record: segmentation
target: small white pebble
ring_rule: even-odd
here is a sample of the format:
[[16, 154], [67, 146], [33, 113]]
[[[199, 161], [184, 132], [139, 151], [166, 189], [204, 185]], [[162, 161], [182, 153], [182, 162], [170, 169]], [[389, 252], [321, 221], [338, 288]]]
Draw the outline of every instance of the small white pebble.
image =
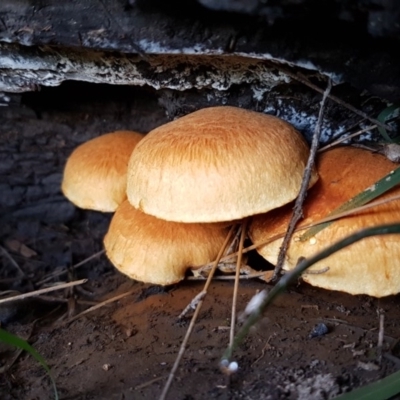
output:
[[238, 368], [238, 363], [234, 361], [230, 363], [228, 367], [228, 371], [232, 373], [233, 373], [237, 372]]
[[107, 363], [103, 365], [102, 368], [105, 372], [106, 371], [110, 370], [111, 366], [112, 365]]
[[310, 245], [315, 245], [317, 242], [316, 237], [315, 239], [314, 237], [309, 240]]

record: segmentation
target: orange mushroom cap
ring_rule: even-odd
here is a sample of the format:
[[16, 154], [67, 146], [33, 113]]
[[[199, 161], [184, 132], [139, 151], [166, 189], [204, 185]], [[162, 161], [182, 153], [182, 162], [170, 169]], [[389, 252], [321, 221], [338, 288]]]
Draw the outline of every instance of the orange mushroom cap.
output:
[[165, 221], [146, 214], [136, 209], [125, 200], [117, 209], [113, 217], [108, 231], [104, 239], [104, 243], [107, 256], [113, 264], [119, 271], [136, 280], [154, 284], [167, 285], [175, 283], [183, 279], [189, 267], [199, 267], [212, 261], [217, 257], [219, 251], [225, 240], [228, 230], [226, 224], [220, 224], [178, 223]]
[[[310, 270], [320, 270], [329, 266], [329, 271], [319, 274], [305, 274], [302, 279], [312, 285], [332, 290], [337, 290], [355, 294], [365, 294], [377, 297], [400, 293], [400, 269], [398, 263], [400, 256], [400, 237], [396, 235], [384, 235], [366, 238], [339, 251], [315, 264]], [[384, 156], [354, 147], [340, 147], [321, 154], [317, 161], [320, 179], [308, 193], [303, 209], [304, 218], [298, 227], [318, 221], [342, 204], [370, 186], [393, 170], [398, 166], [384, 157]], [[361, 229], [387, 223], [400, 222], [400, 200], [395, 200], [337, 220], [308, 240], [301, 242], [300, 237], [305, 231], [298, 231], [290, 242], [284, 266], [286, 270], [294, 269], [300, 257], [310, 257], [326, 247]], [[250, 237], [254, 243], [261, 243], [278, 234], [285, 232], [292, 212], [291, 204], [277, 210], [254, 217], [249, 229]], [[262, 256], [272, 263], [276, 264], [282, 238], [256, 249]], [[396, 187], [378, 198], [381, 199], [388, 198], [400, 193], [400, 188]]]
[[[293, 200], [298, 194], [309, 153], [309, 147], [301, 135], [293, 126], [278, 118], [265, 114], [234, 107], [223, 106], [202, 109], [154, 129], [138, 144], [130, 159], [128, 169], [127, 194], [131, 204], [146, 213], [169, 221], [186, 222], [206, 222], [231, 221], [273, 209]], [[317, 180], [317, 173], [313, 170], [310, 186]]]
[[69, 200], [80, 208], [108, 212], [113, 212], [126, 197], [127, 168], [129, 159], [134, 148], [145, 135], [131, 131], [115, 131], [90, 140], [77, 147], [69, 157], [65, 166], [61, 190]]

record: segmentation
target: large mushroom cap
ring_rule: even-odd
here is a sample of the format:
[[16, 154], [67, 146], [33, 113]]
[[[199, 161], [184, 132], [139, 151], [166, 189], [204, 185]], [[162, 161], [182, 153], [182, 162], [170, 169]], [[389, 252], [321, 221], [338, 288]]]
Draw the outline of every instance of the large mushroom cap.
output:
[[190, 267], [199, 267], [214, 260], [223, 244], [228, 231], [226, 224], [188, 224], [165, 221], [145, 214], [131, 206], [126, 199], [118, 208], [112, 219], [108, 232], [104, 239], [104, 243], [107, 255], [110, 260], [119, 271], [136, 280], [154, 284], [167, 285], [175, 283], [183, 279], [186, 271]]
[[[317, 270], [329, 266], [328, 272], [320, 274], [306, 274], [302, 278], [312, 285], [332, 290], [344, 291], [353, 294], [365, 294], [377, 297], [400, 293], [400, 270], [398, 262], [400, 258], [400, 235], [386, 235], [367, 238], [353, 244], [317, 263], [311, 269]], [[352, 147], [342, 147], [322, 153], [317, 162], [320, 179], [308, 193], [303, 209], [305, 218], [298, 226], [307, 225], [323, 218], [331, 211], [373, 184], [392, 170], [396, 168], [395, 164], [378, 154]], [[293, 269], [300, 257], [309, 257], [341, 239], [361, 229], [387, 223], [400, 222], [400, 201], [396, 200], [355, 214], [336, 221], [305, 242], [298, 240], [304, 231], [297, 232], [290, 243], [284, 267], [286, 270]], [[278, 234], [285, 233], [293, 208], [289, 205], [280, 209], [254, 217], [249, 230], [250, 236], [254, 243], [260, 243]], [[272, 263], [276, 264], [282, 238], [257, 249], [262, 256]], [[383, 199], [400, 193], [400, 188], [395, 188], [378, 199]]]
[[[229, 221], [264, 212], [280, 206], [294, 199], [298, 194], [309, 151], [308, 145], [302, 137], [291, 125], [276, 117], [238, 108], [225, 106], [202, 109], [159, 127], [149, 133], [138, 145], [130, 158], [128, 170], [127, 195], [131, 204], [146, 213], [166, 220], [182, 222], [204, 222]], [[312, 174], [311, 185], [317, 180], [317, 173]]]
[[68, 159], [64, 171], [62, 186], [62, 191], [67, 198], [77, 206], [81, 208], [107, 212], [111, 212], [115, 211], [119, 204], [126, 199], [126, 177], [128, 162], [131, 154], [136, 145], [145, 136], [139, 133], [131, 131], [116, 131], [111, 133], [105, 134], [80, 145], [74, 150]]

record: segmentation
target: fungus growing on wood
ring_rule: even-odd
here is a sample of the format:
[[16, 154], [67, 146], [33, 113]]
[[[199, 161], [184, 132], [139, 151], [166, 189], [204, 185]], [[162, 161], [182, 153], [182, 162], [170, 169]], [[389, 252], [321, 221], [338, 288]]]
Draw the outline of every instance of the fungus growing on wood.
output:
[[[130, 204], [146, 213], [165, 220], [181, 222], [211, 222], [235, 220], [274, 209], [293, 200], [298, 194], [309, 152], [308, 145], [298, 131], [288, 123], [276, 117], [239, 108], [227, 106], [204, 108], [152, 130], [138, 145], [130, 158], [128, 169], [127, 194]], [[317, 181], [317, 173], [313, 170], [310, 186]]]
[[145, 135], [131, 131], [115, 131], [90, 140], [77, 147], [69, 157], [65, 166], [62, 184], [62, 192], [70, 201], [80, 208], [108, 212], [114, 212], [126, 197], [126, 181], [128, 161], [134, 148]]
[[[382, 297], [400, 292], [400, 269], [398, 263], [400, 256], [400, 237], [396, 235], [384, 235], [366, 238], [339, 251], [315, 264], [310, 270], [319, 270], [329, 267], [326, 272], [319, 274], [303, 274], [303, 280], [313, 285], [327, 289], [343, 291], [352, 294], [365, 294], [376, 297]], [[381, 155], [357, 148], [349, 147], [340, 147], [321, 154], [317, 161], [320, 179], [308, 193], [303, 209], [304, 218], [298, 226], [304, 226], [324, 218], [330, 212], [368, 187], [374, 188], [373, 184], [396, 168], [396, 165]], [[296, 232], [290, 243], [283, 269], [289, 270], [295, 267], [300, 257], [307, 258], [343, 238], [364, 228], [389, 223], [400, 222], [400, 200], [396, 200], [336, 220], [308, 240], [302, 241], [301, 236], [305, 231]], [[253, 217], [249, 232], [251, 238], [254, 243], [260, 243], [285, 231], [292, 212], [292, 204], [271, 212]], [[272, 263], [276, 263], [282, 239], [279, 239], [257, 249], [262, 256]], [[378, 198], [383, 199], [400, 194], [400, 188], [396, 187]]]
[[208, 224], [168, 222], [146, 214], [136, 209], [126, 200], [117, 209], [113, 217], [108, 231], [104, 239], [104, 244], [107, 256], [118, 270], [131, 278], [140, 281], [154, 284], [167, 285], [176, 283], [183, 279], [186, 272], [190, 267], [194, 268], [199, 267], [214, 260], [223, 244], [229, 229], [225, 223]]

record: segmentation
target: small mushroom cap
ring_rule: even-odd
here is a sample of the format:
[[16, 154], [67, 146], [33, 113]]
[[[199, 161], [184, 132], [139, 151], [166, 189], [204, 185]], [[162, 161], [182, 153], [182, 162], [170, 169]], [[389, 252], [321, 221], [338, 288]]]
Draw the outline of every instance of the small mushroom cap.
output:
[[[295, 198], [298, 194], [309, 153], [308, 145], [298, 131], [292, 126], [279, 118], [235, 107], [222, 106], [202, 109], [159, 127], [149, 133], [137, 146], [129, 161], [127, 189], [128, 199], [133, 206], [148, 214], [167, 220], [181, 222], [207, 222], [230, 221], [271, 210], [289, 202]], [[314, 170], [311, 179], [311, 186], [317, 179], [317, 174]]]
[[[352, 294], [365, 294], [376, 297], [382, 297], [400, 292], [400, 269], [398, 263], [400, 256], [400, 237], [396, 235], [383, 235], [363, 239], [339, 251], [315, 264], [309, 270], [320, 270], [329, 266], [329, 271], [319, 274], [305, 274], [302, 279], [312, 285], [327, 289], [343, 291]], [[298, 226], [303, 226], [319, 220], [348, 200], [369, 187], [398, 166], [383, 156], [353, 147], [341, 147], [322, 153], [317, 161], [320, 179], [308, 193], [303, 209], [304, 218]], [[308, 240], [300, 242], [299, 237], [306, 231], [296, 232], [290, 243], [283, 269], [289, 270], [295, 267], [300, 257], [308, 258], [332, 244], [361, 229], [387, 223], [400, 222], [400, 201], [396, 200], [337, 220]], [[249, 228], [250, 237], [254, 243], [260, 243], [278, 234], [285, 233], [292, 211], [292, 203], [272, 212], [255, 216]], [[260, 254], [271, 263], [276, 264], [282, 238], [257, 249]], [[400, 193], [400, 188], [396, 187], [378, 198], [380, 200]]]
[[104, 239], [104, 244], [108, 258], [119, 271], [133, 279], [151, 284], [168, 285], [178, 282], [184, 278], [186, 270], [190, 267], [199, 267], [214, 260], [223, 244], [229, 229], [225, 224], [202, 224], [194, 223], [188, 224], [165, 221], [146, 214], [134, 208], [126, 200], [118, 208], [113, 216], [109, 229]]
[[128, 162], [131, 154], [136, 145], [145, 135], [131, 131], [116, 131], [98, 137], [88, 141], [77, 147], [69, 157], [65, 166], [62, 184], [62, 192], [70, 201], [80, 208], [108, 212], [114, 212], [121, 202], [126, 199], [126, 178]]

